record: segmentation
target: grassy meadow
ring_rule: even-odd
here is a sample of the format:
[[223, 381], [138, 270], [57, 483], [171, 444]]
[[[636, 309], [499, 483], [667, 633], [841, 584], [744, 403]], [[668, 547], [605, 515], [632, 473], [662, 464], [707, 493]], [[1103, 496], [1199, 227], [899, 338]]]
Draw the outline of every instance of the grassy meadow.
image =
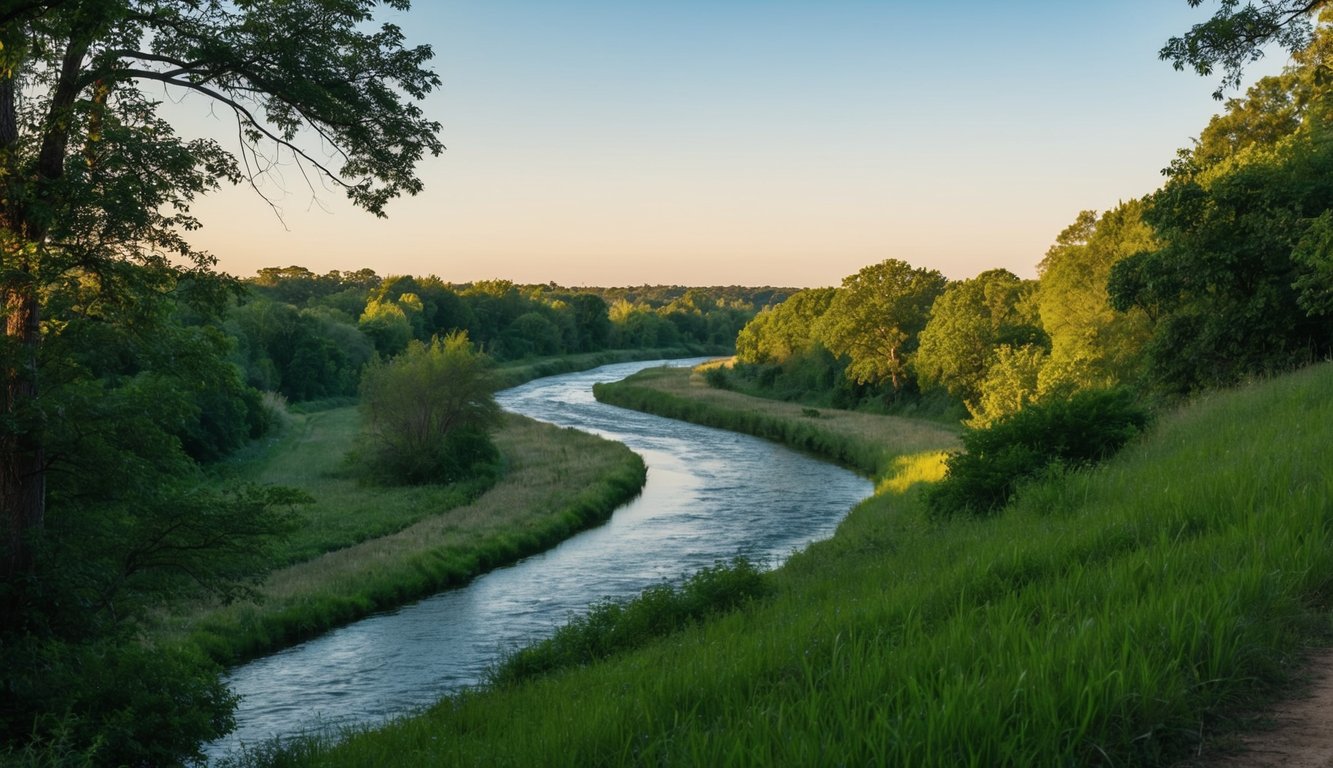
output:
[[1330, 642], [1328, 596], [1333, 580], [1333, 365], [1324, 364], [1289, 376], [1205, 397], [1158, 420], [1152, 430], [1097, 470], [1048, 474], [1023, 488], [1005, 513], [989, 518], [930, 519], [916, 494], [887, 487], [855, 509], [833, 537], [796, 555], [739, 607], [665, 634], [647, 645], [598, 662], [451, 697], [421, 715], [329, 745], [301, 742], [266, 758], [273, 765], [571, 765], [676, 764], [992, 766], [1162, 765], [1194, 754], [1269, 699], [1289, 691], [1306, 648]]
[[164, 618], [164, 632], [193, 639], [217, 659], [228, 661], [253, 656], [310, 636], [346, 622], [464, 582], [485, 571], [541, 551], [577, 531], [600, 522], [640, 490], [646, 474], [641, 459], [623, 445], [509, 414], [494, 437], [506, 464], [501, 478], [492, 486], [482, 482], [437, 486], [378, 487], [361, 484], [346, 470], [342, 458], [357, 438], [359, 421], [355, 406], [292, 415], [284, 433], [223, 468], [222, 475], [234, 480], [287, 485], [305, 491], [315, 500], [302, 509], [308, 521], [277, 556], [282, 565], [260, 585], [258, 598], [223, 606], [201, 606]]

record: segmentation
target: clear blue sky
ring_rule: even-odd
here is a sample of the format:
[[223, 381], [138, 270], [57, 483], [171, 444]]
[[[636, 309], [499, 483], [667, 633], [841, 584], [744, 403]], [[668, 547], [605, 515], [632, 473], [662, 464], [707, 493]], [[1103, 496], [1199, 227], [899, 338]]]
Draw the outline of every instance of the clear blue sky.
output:
[[[196, 207], [206, 226], [193, 240], [220, 258], [221, 269], [244, 277], [262, 266], [300, 264], [315, 270], [372, 268], [381, 274], [434, 274], [451, 281], [496, 278], [571, 285], [678, 284], [833, 285], [866, 264], [895, 257], [960, 279], [997, 266], [1031, 277], [1046, 248], [1081, 209], [1104, 209], [1157, 188], [1162, 169], [1221, 106], [1210, 97], [1216, 82], [1176, 71], [1155, 56], [1165, 39], [1212, 13], [1179, 0], [1088, 0], [943, 3], [721, 0], [590, 2], [453, 0], [417, 3], [410, 13], [393, 16], [414, 42], [431, 44], [444, 87], [425, 104], [449, 150], [422, 168], [426, 191], [390, 206], [387, 221], [353, 210], [333, 191], [310, 192], [292, 169], [278, 195], [286, 226], [245, 188], [218, 194]], [[1285, 57], [1275, 56], [1253, 69], [1255, 75], [1277, 71]]]

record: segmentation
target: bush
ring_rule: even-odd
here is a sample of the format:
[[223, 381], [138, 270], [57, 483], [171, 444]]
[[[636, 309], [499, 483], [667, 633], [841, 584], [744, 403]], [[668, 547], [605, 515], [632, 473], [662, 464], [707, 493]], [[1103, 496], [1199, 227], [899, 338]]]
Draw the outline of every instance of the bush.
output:
[[0, 649], [4, 666], [0, 681], [7, 693], [0, 702], [0, 764], [63, 765], [85, 764], [143, 766], [172, 765], [203, 758], [199, 745], [231, 731], [236, 698], [221, 679], [219, 668], [193, 649], [147, 647], [126, 638], [109, 638], [81, 644], [10, 637]]
[[390, 484], [451, 483], [493, 470], [500, 457], [489, 436], [489, 429], [498, 423], [501, 414], [492, 396], [493, 381], [489, 373], [489, 359], [473, 349], [465, 333], [459, 332], [426, 345], [413, 341], [404, 354], [387, 363], [373, 361], [364, 371], [361, 389], [364, 426], [363, 443], [348, 459], [367, 479]]
[[969, 513], [990, 514], [1005, 504], [1022, 481], [1057, 465], [1074, 468], [1090, 465], [1111, 456], [1148, 424], [1149, 414], [1129, 389], [1082, 391], [1066, 399], [1041, 402], [1003, 418], [985, 428], [968, 430], [963, 436], [964, 452], [951, 455], [947, 461], [947, 476], [927, 494], [927, 505], [933, 514]]

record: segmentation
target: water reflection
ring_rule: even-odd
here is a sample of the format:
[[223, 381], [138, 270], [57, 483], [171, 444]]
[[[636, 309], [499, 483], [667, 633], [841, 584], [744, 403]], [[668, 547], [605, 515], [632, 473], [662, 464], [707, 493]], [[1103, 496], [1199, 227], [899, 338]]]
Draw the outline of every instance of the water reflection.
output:
[[[829, 536], [848, 510], [871, 492], [871, 483], [846, 471], [755, 438], [668, 420], [597, 403], [590, 392], [593, 382], [617, 380], [658, 362], [615, 365], [536, 381], [500, 393], [497, 398], [506, 410], [619, 440], [641, 454], [650, 468], [642, 496], [617, 511], [607, 524], [578, 535], [544, 553], [480, 577], [468, 585], [356, 623], [233, 670], [228, 682], [242, 698], [236, 732], [208, 749], [214, 758], [239, 745], [319, 727], [375, 723], [429, 704], [448, 693], [479, 682], [485, 670], [503, 651], [545, 636], [573, 614], [604, 597], [628, 597], [661, 580], [675, 580], [717, 560], [741, 554], [773, 565], [802, 545]], [[673, 361], [670, 365], [688, 365], [698, 361]]]

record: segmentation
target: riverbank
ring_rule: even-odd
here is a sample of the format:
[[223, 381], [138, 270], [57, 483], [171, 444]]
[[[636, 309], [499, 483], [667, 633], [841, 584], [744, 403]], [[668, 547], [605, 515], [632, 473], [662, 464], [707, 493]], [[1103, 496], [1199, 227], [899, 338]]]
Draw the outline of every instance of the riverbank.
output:
[[708, 386], [701, 372], [683, 368], [655, 368], [642, 371], [621, 381], [595, 385], [593, 391], [599, 401], [657, 415], [762, 437], [831, 460], [884, 482], [923, 481], [942, 477], [944, 452], [957, 449], [960, 429], [917, 419], [827, 408], [817, 409], [782, 401], [760, 398]]
[[[359, 421], [355, 405], [290, 413], [284, 431], [252, 447], [216, 470], [226, 480], [283, 485], [305, 491], [314, 501], [302, 510], [307, 522], [274, 556], [277, 567], [258, 588], [257, 598], [226, 605], [196, 605], [159, 618], [159, 637], [195, 642], [217, 661], [232, 663], [276, 650], [354, 620], [466, 582], [480, 574], [544, 550], [584, 528], [601, 523], [642, 488], [646, 474], [641, 459], [622, 445], [571, 430], [561, 429], [510, 414], [495, 438], [506, 463], [503, 475], [493, 486], [482, 480], [451, 485], [384, 488], [361, 485], [345, 471], [342, 460], [357, 438]], [[601, 352], [532, 361], [499, 367], [496, 377], [508, 387], [556, 372], [583, 370], [614, 362], [699, 352], [690, 348]]]
[[853, 511], [833, 539], [811, 546], [770, 576], [770, 596], [667, 636], [639, 650], [528, 683], [454, 696], [424, 714], [325, 748], [303, 742], [287, 754], [293, 764], [344, 765], [387, 764], [827, 764], [972, 765], [1165, 764], [1193, 753], [1231, 725], [1236, 713], [1261, 706], [1287, 687], [1306, 647], [1328, 641], [1327, 584], [1333, 583], [1333, 477], [1333, 366], [1323, 365], [1270, 382], [1208, 397], [1161, 419], [1151, 432], [1098, 470], [1050, 475], [1022, 489], [1012, 507], [994, 518], [930, 520], [914, 494], [885, 490]]

